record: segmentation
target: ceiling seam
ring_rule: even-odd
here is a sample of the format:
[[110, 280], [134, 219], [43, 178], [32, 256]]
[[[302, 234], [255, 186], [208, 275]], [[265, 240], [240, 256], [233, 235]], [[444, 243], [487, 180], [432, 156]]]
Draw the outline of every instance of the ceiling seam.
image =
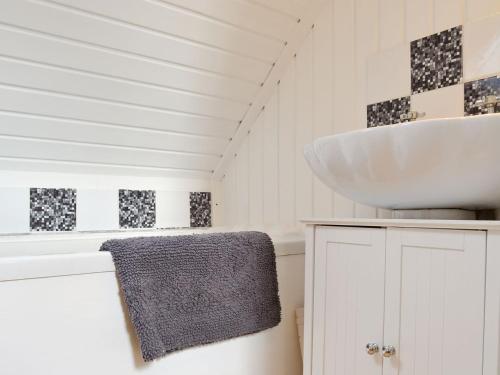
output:
[[52, 0], [31, 0], [34, 2], [46, 6], [60, 9], [87, 17], [96, 19], [100, 21], [106, 20], [106, 22], [118, 24], [125, 27], [133, 29], [137, 29], [143, 32], [152, 34], [163, 37], [183, 43], [193, 45], [197, 48], [204, 48], [216, 51], [221, 53], [228, 54], [256, 61], [267, 65], [271, 63], [273, 59], [267, 59], [241, 53], [237, 51], [214, 45], [204, 42], [185, 37], [178, 36], [165, 31], [163, 31], [120, 19], [72, 6], [62, 4]]
[[[229, 140], [231, 136], [218, 136], [200, 133], [193, 133], [171, 130], [166, 130], [154, 128], [129, 125], [95, 121], [68, 117], [50, 115], [31, 113], [28, 112], [0, 109], [0, 115], [5, 114], [9, 116], [13, 116], [29, 118], [37, 118], [62, 122], [71, 122], [80, 123], [84, 126], [88, 125], [90, 126], [94, 125], [100, 127], [119, 128], [121, 129], [142, 132], [150, 132], [159, 133], [189, 137], [205, 138], [219, 140]], [[237, 122], [235, 122], [233, 126], [237, 127]]]
[[206, 19], [212, 22], [217, 23], [245, 31], [246, 32], [251, 33], [257, 36], [263, 37], [283, 43], [285, 40], [276, 36], [270, 34], [264, 33], [259, 32], [250, 28], [235, 24], [217, 17], [202, 13], [203, 12], [199, 11], [173, 3], [167, 0], [144, 0], [153, 3], [158, 4], [158, 6], [162, 6], [170, 9], [174, 8], [185, 13], [191, 14], [203, 19]]
[[220, 161], [215, 170], [212, 178], [220, 180], [231, 161], [231, 157], [239, 147], [249, 128], [251, 128], [257, 119], [259, 111], [267, 102], [271, 96], [274, 84], [282, 78], [286, 70], [286, 68], [292, 60], [296, 49], [301, 45], [311, 29], [311, 25], [313, 25], [320, 10], [326, 4], [328, 0], [312, 0], [309, 11], [305, 15], [303, 19], [299, 19], [294, 31], [294, 36], [282, 52], [281, 56], [274, 65], [260, 91], [257, 95], [257, 99], [253, 102], [251, 107], [247, 112], [244, 119], [241, 122], [225, 151], [223, 157]]
[[[184, 63], [175, 62], [134, 52], [122, 50], [118, 48], [106, 46], [63, 36], [26, 27], [0, 21], [0, 28], [7, 29], [7, 30], [12, 29], [16, 32], [21, 32], [27, 34], [35, 35], [65, 43], [81, 46], [85, 48], [99, 50], [108, 53], [112, 53], [118, 56], [124, 56], [138, 60], [143, 60], [160, 65], [168, 66], [189, 71], [189, 70], [198, 72], [209, 75], [217, 76], [244, 82], [255, 85], [259, 85], [262, 81], [258, 80], [253, 80], [242, 77], [213, 70], [191, 66]], [[273, 65], [269, 63], [268, 65]]]

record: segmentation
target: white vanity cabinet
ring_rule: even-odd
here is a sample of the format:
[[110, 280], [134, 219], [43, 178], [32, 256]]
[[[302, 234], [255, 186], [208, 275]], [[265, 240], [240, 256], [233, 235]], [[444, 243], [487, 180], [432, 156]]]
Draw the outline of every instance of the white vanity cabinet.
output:
[[360, 221], [333, 220], [317, 222], [309, 221], [307, 229], [304, 375], [499, 375], [500, 267], [500, 232], [480, 228], [480, 222], [400, 222], [393, 220], [378, 220]]

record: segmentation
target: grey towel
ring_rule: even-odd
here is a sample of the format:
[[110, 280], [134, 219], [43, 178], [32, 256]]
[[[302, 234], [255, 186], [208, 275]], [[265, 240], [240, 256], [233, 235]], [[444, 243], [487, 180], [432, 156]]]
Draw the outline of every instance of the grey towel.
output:
[[266, 234], [258, 232], [238, 232], [176, 236], [136, 238], [106, 241], [100, 250], [111, 252], [130, 317], [138, 337], [144, 361], [152, 361], [170, 352], [197, 345], [205, 344], [257, 332], [278, 325], [281, 318], [281, 309], [279, 300], [274, 248], [271, 240]]

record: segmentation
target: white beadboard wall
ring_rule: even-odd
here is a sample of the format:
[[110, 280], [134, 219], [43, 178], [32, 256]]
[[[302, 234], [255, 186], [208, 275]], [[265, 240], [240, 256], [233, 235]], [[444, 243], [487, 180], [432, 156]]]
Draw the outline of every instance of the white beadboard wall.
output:
[[199, 178], [209, 181], [233, 135], [244, 118], [285, 50], [291, 45], [301, 17], [316, 0], [273, 0], [265, 1], [203, 0], [1, 0], [0, 5], [0, 158], [0, 171], [34, 171], [132, 176]]
[[30, 187], [94, 189], [151, 189], [161, 191], [210, 191], [212, 174], [234, 134], [286, 49], [292, 45], [298, 21], [316, 0], [203, 0], [0, 0], [0, 188], [9, 189], [12, 195], [21, 196]]
[[367, 81], [367, 59], [370, 55], [393, 48], [401, 44], [454, 26], [481, 19], [500, 11], [500, 0], [329, 0], [281, 81], [276, 83], [273, 95], [243, 141], [221, 180], [214, 181], [214, 200], [219, 203], [214, 212], [216, 221], [239, 227], [279, 228], [289, 230], [300, 228], [299, 220], [306, 216], [327, 217], [386, 217], [389, 212], [354, 203], [331, 191], [312, 175], [302, 155], [303, 146], [314, 138], [366, 127]]

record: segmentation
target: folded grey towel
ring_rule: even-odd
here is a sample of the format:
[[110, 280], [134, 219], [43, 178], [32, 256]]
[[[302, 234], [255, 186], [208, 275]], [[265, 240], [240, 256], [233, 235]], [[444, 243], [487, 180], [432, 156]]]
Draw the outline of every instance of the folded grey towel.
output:
[[272, 241], [266, 234], [258, 232], [240, 232], [236, 233], [220, 233], [178, 236], [133, 238], [107, 241], [102, 245], [101, 250], [111, 252], [130, 317], [139, 339], [144, 361], [151, 361], [173, 351], [257, 332], [278, 325], [281, 317], [274, 249]]

